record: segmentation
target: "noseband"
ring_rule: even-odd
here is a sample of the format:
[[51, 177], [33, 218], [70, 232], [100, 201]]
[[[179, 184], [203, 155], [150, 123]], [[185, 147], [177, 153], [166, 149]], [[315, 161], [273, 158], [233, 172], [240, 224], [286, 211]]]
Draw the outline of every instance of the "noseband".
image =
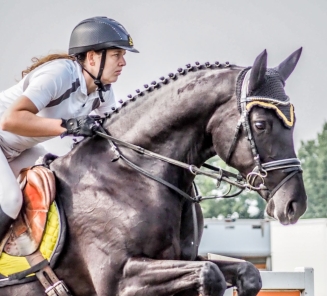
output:
[[[287, 174], [270, 192], [270, 193], [267, 199], [268, 202], [283, 184], [284, 184], [296, 174], [302, 172], [301, 163], [298, 158], [289, 158], [263, 163], [261, 162], [251, 130], [249, 116], [249, 111], [247, 108], [247, 103], [257, 101], [272, 104], [275, 106], [280, 105], [290, 105], [289, 99], [282, 101], [267, 97], [255, 96], [248, 96], [248, 88], [251, 69], [246, 72], [246, 73], [243, 79], [241, 87], [240, 105], [241, 111], [241, 116], [236, 127], [235, 134], [226, 159], [226, 163], [229, 164], [233, 153], [235, 149], [240, 132], [242, 126], [246, 132], [248, 141], [249, 141], [251, 150], [255, 165], [254, 169], [246, 177], [249, 189], [256, 190], [269, 190], [265, 185], [264, 181], [270, 171], [278, 170], [282, 170], [282, 172]], [[261, 181], [260, 185], [255, 185], [256, 179]]]

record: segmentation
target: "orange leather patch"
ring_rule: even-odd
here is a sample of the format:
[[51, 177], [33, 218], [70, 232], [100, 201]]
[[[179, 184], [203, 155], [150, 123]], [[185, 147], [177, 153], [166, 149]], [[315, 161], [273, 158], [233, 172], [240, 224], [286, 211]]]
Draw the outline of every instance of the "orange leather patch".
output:
[[[297, 290], [261, 290], [258, 294], [258, 296], [301, 296], [301, 291]], [[236, 290], [234, 290], [233, 295], [233, 296], [237, 296], [238, 294]]]
[[36, 250], [41, 243], [47, 219], [48, 210], [55, 197], [55, 179], [51, 170], [41, 166], [36, 166], [31, 169], [23, 169], [18, 179], [21, 183], [21, 187], [23, 192], [23, 206], [18, 218], [14, 223], [12, 228], [12, 232], [4, 249], [9, 255], [18, 256], [25, 256], [30, 254]]

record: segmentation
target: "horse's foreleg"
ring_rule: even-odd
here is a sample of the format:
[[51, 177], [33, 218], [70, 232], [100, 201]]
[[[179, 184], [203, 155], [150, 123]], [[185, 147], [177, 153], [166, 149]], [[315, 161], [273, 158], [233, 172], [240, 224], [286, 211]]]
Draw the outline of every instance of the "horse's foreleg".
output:
[[185, 290], [191, 290], [196, 291], [204, 296], [223, 296], [226, 286], [224, 277], [217, 265], [207, 261], [199, 262], [195, 262], [168, 260], [154, 260], [146, 258], [130, 258], [127, 262], [124, 268], [123, 277], [120, 283], [119, 292], [119, 296], [136, 296], [140, 295], [145, 296], [165, 296], [172, 295]]
[[199, 255], [198, 260], [203, 261], [209, 261], [217, 265], [223, 274], [227, 283], [237, 287], [239, 296], [254, 296], [258, 294], [262, 286], [261, 277], [259, 272], [257, 268], [251, 263], [246, 261], [240, 262], [227, 261], [213, 260], [208, 260], [200, 256]]

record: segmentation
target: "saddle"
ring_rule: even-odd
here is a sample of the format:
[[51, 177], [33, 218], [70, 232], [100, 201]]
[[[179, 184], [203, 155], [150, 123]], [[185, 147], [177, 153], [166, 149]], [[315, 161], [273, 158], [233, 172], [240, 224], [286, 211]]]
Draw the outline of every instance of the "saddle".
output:
[[42, 240], [46, 224], [49, 209], [55, 198], [55, 178], [52, 171], [43, 166], [35, 166], [21, 170], [18, 179], [23, 195], [23, 204], [21, 212], [9, 230], [7, 235], [0, 245], [0, 255], [2, 252], [14, 256], [26, 256], [35, 252], [39, 247]]
[[[52, 270], [63, 248], [66, 234], [66, 224], [65, 217], [62, 206], [55, 199], [55, 178], [52, 171], [42, 165], [38, 165], [24, 169], [20, 173], [18, 179], [23, 195], [23, 204], [22, 209], [18, 217], [11, 227], [0, 245], [0, 288], [2, 287], [26, 283], [38, 279], [45, 289], [45, 294], [49, 296], [56, 296], [54, 295], [66, 296], [71, 295], [68, 290], [63, 281], [60, 281]], [[46, 161], [43, 165], [47, 165]]]

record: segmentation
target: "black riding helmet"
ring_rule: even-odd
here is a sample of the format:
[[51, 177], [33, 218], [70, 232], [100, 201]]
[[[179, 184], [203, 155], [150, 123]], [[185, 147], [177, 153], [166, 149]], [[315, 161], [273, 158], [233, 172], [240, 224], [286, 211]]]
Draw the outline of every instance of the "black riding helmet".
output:
[[121, 48], [129, 51], [139, 53], [133, 46], [133, 41], [131, 37], [126, 30], [121, 24], [114, 20], [106, 17], [94, 17], [81, 21], [73, 30], [70, 38], [69, 47], [69, 54], [76, 55], [80, 53], [84, 53], [88, 51], [93, 50], [97, 51], [102, 49], [117, 48]]
[[100, 68], [97, 77], [95, 77], [83, 67], [82, 68], [94, 79], [94, 83], [97, 85], [100, 98], [103, 103], [102, 91], [106, 91], [106, 89], [102, 83], [101, 78], [106, 58], [106, 50], [112, 48], [119, 48], [137, 53], [140, 52], [133, 47], [133, 41], [131, 37], [123, 26], [115, 20], [104, 17], [94, 17], [81, 21], [73, 30], [70, 38], [69, 47], [69, 54], [77, 56], [80, 54], [85, 53], [92, 50], [97, 51], [102, 50], [102, 54]]

